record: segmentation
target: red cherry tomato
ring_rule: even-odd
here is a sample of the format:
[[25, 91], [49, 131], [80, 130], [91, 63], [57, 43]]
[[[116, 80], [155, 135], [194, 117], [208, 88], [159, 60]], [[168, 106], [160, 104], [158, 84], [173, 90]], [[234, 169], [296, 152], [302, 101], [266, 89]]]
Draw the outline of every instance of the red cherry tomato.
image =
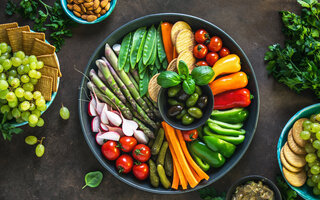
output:
[[198, 138], [198, 132], [195, 128], [194, 130], [184, 131], [182, 131], [183, 137], [185, 141], [190, 142]]
[[149, 147], [143, 144], [139, 144], [135, 146], [132, 153], [134, 159], [135, 159], [140, 162], [144, 162], [148, 161], [151, 156], [151, 152]]
[[125, 137], [121, 137], [119, 141], [121, 150], [124, 152], [131, 152], [133, 148], [137, 145], [137, 141], [134, 137], [128, 136], [123, 136]]
[[197, 43], [201, 44], [208, 43], [210, 39], [209, 35], [207, 31], [203, 29], [200, 29], [196, 31], [195, 34], [195, 39]]
[[134, 165], [132, 170], [135, 177], [139, 180], [144, 180], [149, 177], [149, 166], [145, 163], [139, 163], [138, 165]]
[[116, 146], [118, 145], [117, 142], [113, 141], [108, 141], [102, 145], [101, 150], [103, 155], [109, 160], [116, 160], [120, 155], [120, 149]]
[[208, 66], [208, 63], [205, 61], [199, 61], [196, 63], [196, 67], [201, 66]]
[[206, 57], [206, 62], [210, 65], [208, 66], [213, 66], [218, 59], [219, 59], [219, 55], [217, 53], [213, 52], [209, 52]]
[[133, 161], [132, 157], [126, 154], [124, 154], [120, 156], [116, 161], [116, 167], [119, 173], [121, 173], [126, 174], [130, 172], [133, 166]]
[[221, 58], [226, 56], [230, 54], [230, 52], [228, 48], [224, 47], [219, 51], [219, 54]]
[[210, 39], [210, 43], [208, 45], [208, 49], [211, 51], [216, 52], [220, 51], [220, 50], [222, 47], [222, 41], [220, 37], [216, 36], [215, 36]]
[[208, 51], [207, 47], [205, 45], [201, 44], [198, 44], [194, 47], [193, 52], [194, 56], [199, 59], [201, 59], [205, 57], [207, 55]]

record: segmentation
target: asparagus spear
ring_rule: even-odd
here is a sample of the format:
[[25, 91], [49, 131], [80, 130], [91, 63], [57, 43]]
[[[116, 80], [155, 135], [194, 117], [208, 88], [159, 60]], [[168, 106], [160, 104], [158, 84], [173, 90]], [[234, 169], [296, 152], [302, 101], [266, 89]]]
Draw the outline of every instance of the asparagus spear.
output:
[[133, 77], [137, 83], [140, 81], [139, 74], [137, 70], [135, 69], [130, 69], [130, 71]]
[[116, 109], [116, 108], [112, 102], [96, 87], [90, 80], [87, 84], [88, 89], [94, 93], [100, 100], [106, 103], [111, 106], [112, 106], [112, 108]]
[[148, 107], [146, 103], [141, 97], [126, 73], [122, 70], [118, 70], [117, 65], [118, 59], [116, 55], [108, 44], [106, 44], [105, 47], [105, 54], [107, 58], [111, 65], [112, 66], [113, 66], [115, 70], [123, 82], [127, 87], [130, 92], [137, 102], [141, 107], [147, 114], [149, 117], [154, 118], [154, 114]]
[[154, 139], [155, 137], [153, 132], [147, 127], [138, 119], [135, 117], [133, 117], [133, 119], [138, 125], [141, 130], [150, 138]]
[[97, 75], [95, 71], [92, 68], [89, 75], [91, 80], [100, 90], [103, 93], [116, 105], [118, 106], [118, 107], [121, 111], [124, 116], [128, 119], [132, 119], [132, 114], [130, 110], [114, 95], [100, 79]]

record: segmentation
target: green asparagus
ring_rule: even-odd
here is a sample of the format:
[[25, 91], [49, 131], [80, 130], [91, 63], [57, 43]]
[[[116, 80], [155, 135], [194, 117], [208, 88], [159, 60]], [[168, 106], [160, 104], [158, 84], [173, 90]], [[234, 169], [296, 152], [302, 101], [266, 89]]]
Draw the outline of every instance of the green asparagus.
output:
[[139, 127], [149, 138], [154, 139], [155, 137], [153, 132], [147, 127], [138, 119], [135, 117], [133, 117], [133, 121], [135, 121], [138, 125]]
[[106, 103], [111, 106], [112, 106], [113, 109], [117, 109], [116, 108], [112, 102], [105, 96], [107, 95], [104, 95], [90, 80], [87, 84], [88, 89], [95, 94], [98, 98], [99, 99], [105, 103]]

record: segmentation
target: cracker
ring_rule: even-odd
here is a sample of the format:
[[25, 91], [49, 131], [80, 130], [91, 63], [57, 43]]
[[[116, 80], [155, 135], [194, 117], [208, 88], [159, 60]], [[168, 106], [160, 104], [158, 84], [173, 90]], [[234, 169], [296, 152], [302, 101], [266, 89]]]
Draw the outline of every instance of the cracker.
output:
[[304, 170], [300, 170], [302, 171], [296, 173], [292, 172], [291, 172], [284, 167], [282, 168], [285, 179], [293, 186], [296, 187], [300, 187], [304, 185], [306, 181], [307, 177], [306, 172]]
[[44, 62], [45, 65], [51, 67], [58, 69], [58, 76], [60, 77], [62, 76], [59, 65], [56, 55], [57, 54], [47, 54], [49, 55], [45, 55], [37, 56], [38, 61], [40, 61]]
[[172, 60], [169, 64], [167, 68], [167, 71], [171, 71], [178, 72], [177, 67], [177, 58], [176, 58]]
[[185, 22], [184, 21], [180, 21], [176, 22], [172, 27], [171, 32], [171, 40], [174, 46], [176, 43], [177, 36], [179, 32], [185, 29], [191, 30], [191, 27]]
[[307, 120], [307, 118], [302, 118], [298, 120], [294, 123], [292, 130], [294, 131], [292, 132], [294, 141], [301, 147], [305, 147], [305, 146], [307, 142], [308, 141], [304, 140], [300, 137], [300, 133], [303, 131], [303, 127], [302, 125], [305, 120]]
[[185, 29], [179, 32], [176, 38], [176, 49], [178, 54], [180, 54], [182, 51], [187, 50], [192, 51], [195, 44], [194, 34], [193, 34], [191, 30]]
[[12, 28], [16, 28], [18, 27], [18, 23], [17, 22], [13, 22], [13, 23], [0, 24], [0, 43], [3, 42], [7, 43], [8, 45], [9, 43], [10, 42], [7, 34], [6, 29]]
[[287, 139], [288, 145], [293, 152], [300, 155], [305, 155], [306, 153], [305, 149], [304, 148], [299, 146], [294, 140], [293, 138], [292, 129], [289, 131], [288, 137], [288, 141]]
[[45, 41], [45, 34], [43, 33], [34, 32], [30, 32], [22, 31], [22, 43], [23, 49], [26, 54], [27, 55], [31, 55], [31, 50], [34, 43], [34, 39], [36, 38], [42, 41]]
[[148, 92], [150, 96], [150, 97], [153, 101], [157, 102], [158, 98], [159, 90], [160, 92], [161, 87], [159, 84], [158, 86], [157, 79], [159, 75], [159, 73], [158, 73], [154, 75], [149, 82], [148, 88]]
[[284, 156], [288, 162], [290, 164], [295, 167], [299, 168], [303, 167], [306, 163], [305, 157], [301, 155], [295, 154], [289, 147], [287, 143], [287, 141], [283, 147], [284, 155]]
[[6, 29], [10, 43], [10, 45], [12, 48], [12, 52], [23, 51], [22, 38], [22, 31], [25, 31], [30, 32], [30, 27], [28, 26], [21, 26], [23, 27], [12, 28]]
[[43, 75], [38, 81], [38, 82], [35, 86], [35, 91], [40, 91], [46, 101], [50, 101], [51, 100], [52, 92], [52, 86], [53, 78], [52, 78], [48, 76]]
[[57, 82], [58, 74], [58, 70], [54, 68], [46, 66], [45, 66], [41, 69], [38, 70], [42, 73], [40, 74], [51, 77], [53, 79], [52, 86], [52, 90], [53, 92], [57, 92]]
[[295, 167], [288, 163], [284, 156], [283, 149], [282, 147], [280, 154], [280, 158], [281, 162], [286, 169], [292, 172], [298, 172], [302, 170], [303, 169], [302, 167], [300, 168]]
[[196, 61], [196, 60], [194, 56], [193, 57], [193, 52], [188, 50], [184, 50], [186, 51], [181, 52], [178, 57], [177, 64], [177, 69], [180, 61], [181, 60], [182, 60], [187, 64], [190, 74], [195, 67]]
[[54, 46], [47, 43], [36, 38], [34, 40], [34, 44], [31, 51], [31, 54], [34, 55], [38, 56], [43, 55], [51, 54], [55, 53], [55, 48]]

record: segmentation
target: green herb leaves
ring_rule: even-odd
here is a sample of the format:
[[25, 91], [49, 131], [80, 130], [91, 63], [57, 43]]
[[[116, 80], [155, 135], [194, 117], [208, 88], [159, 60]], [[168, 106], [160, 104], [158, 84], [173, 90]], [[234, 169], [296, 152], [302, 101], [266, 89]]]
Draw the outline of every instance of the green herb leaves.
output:
[[20, 14], [23, 18], [28, 19], [34, 21], [33, 30], [41, 32], [50, 31], [50, 37], [49, 39], [56, 48], [57, 51], [59, 51], [64, 43], [64, 38], [73, 36], [70, 28], [76, 24], [76, 23], [71, 20], [64, 12], [58, 0], [51, 6], [47, 5], [43, 1], [39, 0], [21, 0], [19, 4], [14, 4], [12, 0], [8, 0], [6, 7], [6, 12], [8, 15], [12, 15], [16, 13]]
[[297, 193], [289, 187], [287, 183], [285, 182], [284, 178], [280, 175], [276, 177], [276, 181], [277, 180], [276, 184], [278, 187], [281, 193], [283, 199], [286, 200], [296, 200], [297, 198]]
[[4, 139], [4, 140], [8, 140], [11, 141], [13, 134], [18, 134], [22, 133], [23, 130], [21, 128], [17, 128], [13, 126], [9, 123], [6, 123], [7, 118], [7, 114], [6, 112], [3, 116], [2, 122], [1, 122], [0, 126], [0, 130]]
[[191, 74], [191, 75], [195, 81], [196, 84], [202, 86], [200, 85], [204, 85], [208, 84], [214, 75], [214, 72], [212, 68], [207, 66], [201, 66], [194, 68]]
[[305, 90], [312, 90], [319, 99], [320, 97], [320, 67], [316, 67], [320, 65], [320, 40], [319, 36], [320, 28], [320, 3], [316, 0], [297, 0], [303, 8], [302, 7], [301, 17], [288, 11], [281, 11], [280, 13], [282, 17], [283, 25], [283, 32], [286, 37], [285, 45], [283, 49], [279, 44], [270, 45], [268, 53], [267, 51], [264, 59], [268, 62], [267, 67], [267, 71], [279, 81], [298, 93]]
[[224, 200], [226, 199], [226, 195], [225, 193], [219, 194], [218, 193], [213, 187], [207, 187], [202, 189], [201, 189], [198, 191], [200, 195], [201, 198], [205, 200]]
[[157, 83], [164, 88], [167, 88], [172, 87], [177, 85], [181, 82], [181, 78], [180, 77], [176, 72], [170, 71], [165, 71], [160, 73], [157, 79]]
[[94, 188], [94, 187], [98, 187], [100, 184], [103, 178], [103, 176], [102, 172], [98, 171], [93, 171], [95, 172], [91, 172], [87, 173], [85, 177], [85, 181], [86, 185], [85, 185], [81, 188], [83, 189], [88, 186]]

